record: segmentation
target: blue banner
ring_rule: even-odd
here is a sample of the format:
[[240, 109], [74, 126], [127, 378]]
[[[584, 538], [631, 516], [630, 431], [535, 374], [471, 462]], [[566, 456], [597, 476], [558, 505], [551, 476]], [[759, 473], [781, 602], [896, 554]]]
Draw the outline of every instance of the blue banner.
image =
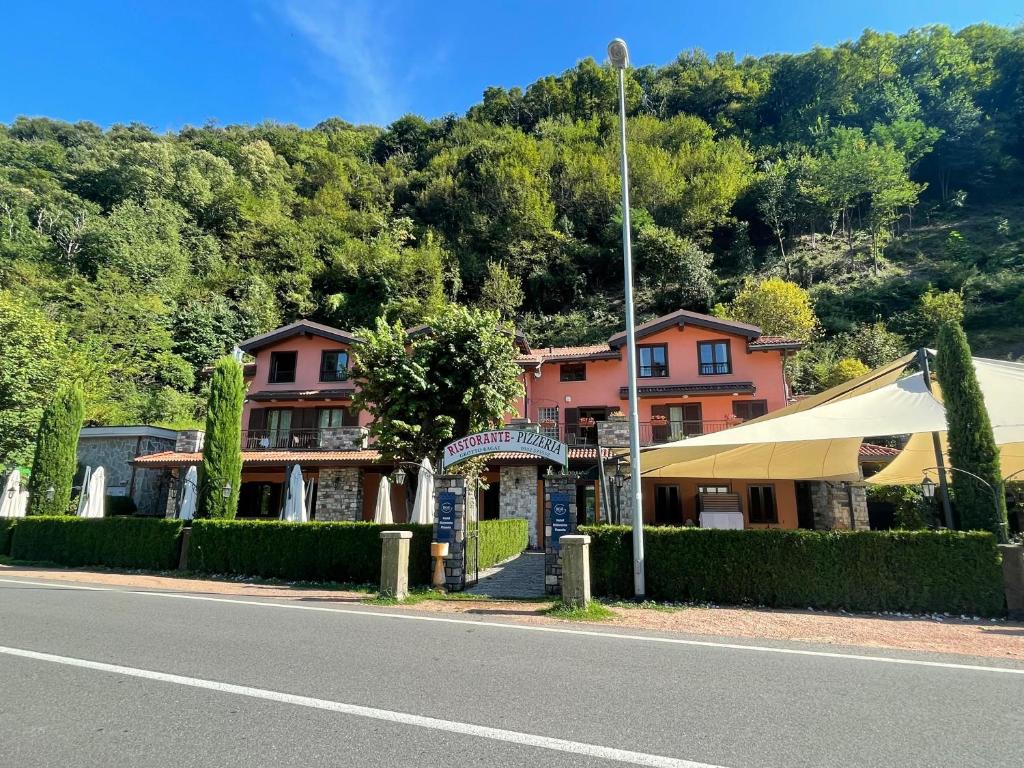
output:
[[437, 496], [437, 506], [436, 517], [437, 521], [436, 532], [436, 542], [455, 542], [456, 515], [455, 511], [456, 495], [450, 492], [439, 492]]
[[573, 529], [570, 513], [571, 496], [566, 493], [551, 493], [551, 546], [555, 549], [560, 549], [560, 537], [565, 534], [569, 534]]

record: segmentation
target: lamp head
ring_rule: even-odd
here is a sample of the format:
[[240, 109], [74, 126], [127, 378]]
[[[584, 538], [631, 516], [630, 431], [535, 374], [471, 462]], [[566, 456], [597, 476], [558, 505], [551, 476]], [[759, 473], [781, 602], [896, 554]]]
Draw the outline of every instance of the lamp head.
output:
[[921, 487], [922, 493], [925, 498], [933, 498], [935, 494], [935, 483], [926, 475], [921, 482]]
[[620, 38], [615, 38], [608, 44], [608, 55], [612, 64], [616, 69], [623, 70], [629, 66], [629, 58], [628, 49], [625, 41]]
[[230, 483], [226, 483], [221, 490], [223, 499], [228, 499], [231, 495], [232, 490], [232, 486]]
[[404, 485], [406, 477], [406, 472], [400, 465], [392, 475], [392, 479], [395, 485], [400, 486]]

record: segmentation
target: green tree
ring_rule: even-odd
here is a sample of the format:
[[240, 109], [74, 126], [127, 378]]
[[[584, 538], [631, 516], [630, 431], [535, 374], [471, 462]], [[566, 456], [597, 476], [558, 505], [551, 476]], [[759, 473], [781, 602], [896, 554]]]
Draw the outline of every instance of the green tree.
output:
[[360, 332], [364, 341], [355, 351], [354, 375], [360, 380], [360, 390], [355, 399], [355, 407], [368, 411], [373, 418], [370, 429], [382, 454], [387, 458], [412, 461], [439, 455], [443, 446], [453, 438], [499, 425], [523, 392], [512, 327], [502, 324], [494, 313], [454, 306], [429, 320], [428, 332], [409, 337], [399, 324], [389, 325], [379, 318], [375, 329]]
[[846, 357], [835, 361], [829, 368], [822, 382], [823, 388], [827, 389], [868, 373], [870, 369], [862, 362], [855, 358]]
[[[199, 475], [198, 517], [233, 519], [237, 512], [241, 481], [241, 422], [245, 391], [242, 366], [229, 355], [220, 359], [215, 366], [211, 380], [206, 422], [205, 443]], [[230, 486], [229, 496], [224, 497], [223, 490]]]
[[[69, 507], [74, 476], [77, 468], [77, 447], [84, 414], [84, 396], [78, 385], [70, 385], [60, 389], [43, 411], [36, 440], [35, 452], [29, 484], [30, 499], [29, 514], [64, 514]], [[49, 492], [52, 487], [53, 491], [52, 497]]]
[[716, 312], [731, 318], [756, 325], [767, 335], [779, 335], [805, 341], [812, 338], [817, 329], [817, 321], [808, 292], [794, 283], [777, 278], [771, 278], [757, 283], [753, 282], [746, 284], [727, 307], [716, 307]]
[[504, 320], [508, 320], [514, 317], [524, 300], [524, 293], [520, 282], [511, 276], [506, 268], [499, 263], [489, 262], [487, 266], [487, 275], [481, 290], [480, 307], [484, 310], [496, 313]]
[[[949, 445], [949, 456], [952, 467], [963, 472], [951, 472], [953, 489], [961, 528], [968, 530], [989, 530], [1005, 542], [1007, 518], [999, 452], [972, 359], [966, 335], [958, 324], [946, 323], [939, 334], [936, 364], [936, 371], [945, 406]], [[964, 472], [975, 474], [989, 485], [992, 491], [977, 480]], [[992, 490], [997, 497], [993, 505]]]

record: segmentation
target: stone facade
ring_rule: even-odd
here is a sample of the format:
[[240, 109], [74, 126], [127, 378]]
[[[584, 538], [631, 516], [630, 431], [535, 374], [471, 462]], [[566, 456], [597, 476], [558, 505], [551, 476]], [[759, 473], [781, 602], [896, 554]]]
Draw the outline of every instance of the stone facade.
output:
[[544, 510], [545, 532], [545, 589], [548, 594], [561, 594], [562, 574], [562, 561], [561, 550], [554, 546], [551, 523], [552, 517], [552, 493], [563, 493], [569, 495], [569, 528], [567, 534], [574, 534], [576, 530], [577, 507], [576, 500], [576, 478], [572, 475], [551, 475], [544, 477]]
[[368, 430], [364, 427], [335, 427], [322, 429], [320, 439], [320, 447], [324, 449], [333, 450], [352, 451], [366, 449], [368, 439]]
[[466, 520], [476, 516], [476, 501], [475, 494], [467, 492], [467, 480], [464, 476], [440, 475], [435, 477], [435, 517], [433, 539], [438, 540], [438, 522], [436, 510], [438, 505], [437, 494], [448, 491], [456, 496], [454, 538], [449, 544], [448, 556], [444, 558], [445, 586], [448, 591], [462, 591], [466, 585]]
[[175, 452], [193, 453], [203, 451], [205, 440], [205, 432], [201, 430], [183, 430], [178, 433], [176, 442], [174, 448]]
[[598, 436], [598, 444], [603, 447], [607, 447], [624, 448], [629, 446], [629, 423], [626, 417], [610, 417], [605, 421], [598, 421], [596, 424]]
[[500, 470], [499, 492], [500, 496], [499, 518], [504, 519], [518, 518], [528, 520], [529, 548], [538, 548], [537, 515], [537, 468], [534, 464], [527, 466], [502, 466]]
[[364, 471], [357, 467], [344, 467], [342, 468], [325, 468], [320, 470], [315, 513], [315, 519], [319, 521], [362, 521]]
[[865, 487], [846, 483], [810, 482], [811, 502], [814, 518], [814, 529], [819, 530], [870, 530]]
[[138, 514], [158, 516], [163, 512], [163, 502], [167, 492], [169, 477], [168, 470], [137, 468], [131, 461], [137, 457], [171, 450], [175, 446], [176, 434], [171, 430], [148, 427], [86, 427], [80, 433], [77, 454], [77, 461], [83, 471], [85, 466], [104, 467], [108, 496], [132, 497]]

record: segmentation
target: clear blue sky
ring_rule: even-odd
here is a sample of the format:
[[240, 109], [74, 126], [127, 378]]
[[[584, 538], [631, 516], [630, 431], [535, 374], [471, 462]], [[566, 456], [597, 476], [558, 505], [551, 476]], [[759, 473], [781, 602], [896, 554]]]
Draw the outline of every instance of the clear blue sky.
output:
[[332, 115], [354, 122], [385, 124], [409, 111], [429, 117], [464, 112], [489, 85], [525, 86], [543, 74], [560, 73], [588, 55], [603, 61], [608, 40], [619, 35], [628, 41], [635, 64], [667, 64], [683, 49], [730, 50], [740, 55], [800, 51], [857, 37], [864, 28], [897, 32], [935, 22], [958, 28], [981, 21], [1007, 25], [1024, 24], [1024, 5], [1018, 0], [865, 0], [837, 4], [827, 0], [621, 1], [381, 0], [49, 0], [12, 2], [3, 10], [4, 45], [0, 47], [0, 121], [9, 122], [18, 115], [42, 115], [68, 120], [90, 120], [106, 126], [116, 122], [141, 121], [160, 131], [213, 120], [223, 124], [272, 120], [310, 126]]

